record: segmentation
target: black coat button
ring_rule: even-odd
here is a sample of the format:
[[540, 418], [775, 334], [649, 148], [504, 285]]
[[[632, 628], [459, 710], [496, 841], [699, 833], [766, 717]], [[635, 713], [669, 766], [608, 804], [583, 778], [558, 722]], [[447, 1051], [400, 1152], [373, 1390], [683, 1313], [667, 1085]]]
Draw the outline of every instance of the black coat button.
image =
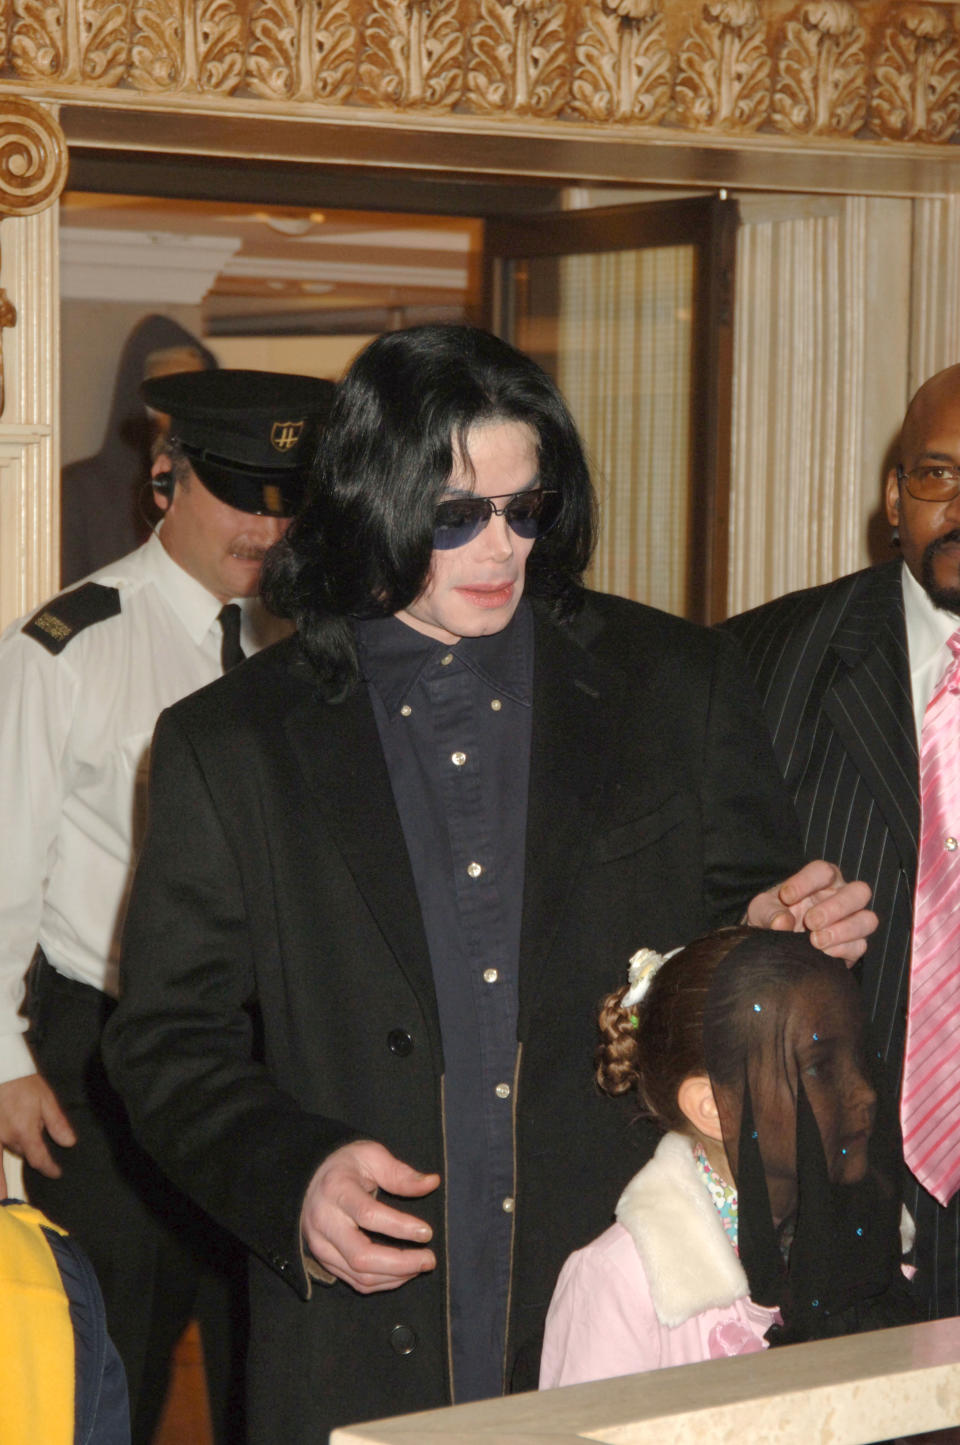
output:
[[415, 1331], [408, 1325], [398, 1324], [390, 1332], [390, 1344], [396, 1354], [403, 1356], [412, 1353], [417, 1347], [418, 1339]]
[[387, 1043], [391, 1052], [398, 1057], [406, 1057], [413, 1051], [413, 1041], [409, 1033], [400, 1029], [395, 1029], [388, 1034]]

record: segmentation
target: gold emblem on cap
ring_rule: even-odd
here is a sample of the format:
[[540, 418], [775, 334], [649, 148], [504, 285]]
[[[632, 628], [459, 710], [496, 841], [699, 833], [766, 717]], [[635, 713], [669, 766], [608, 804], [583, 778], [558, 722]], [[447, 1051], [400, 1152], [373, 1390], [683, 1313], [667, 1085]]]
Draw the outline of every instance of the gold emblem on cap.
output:
[[274, 515], [279, 515], [283, 513], [283, 504], [281, 491], [279, 487], [273, 484], [264, 484], [262, 488], [264, 511]]
[[273, 448], [281, 452], [286, 452], [295, 447], [300, 438], [304, 425], [304, 420], [275, 422], [271, 428], [270, 440]]

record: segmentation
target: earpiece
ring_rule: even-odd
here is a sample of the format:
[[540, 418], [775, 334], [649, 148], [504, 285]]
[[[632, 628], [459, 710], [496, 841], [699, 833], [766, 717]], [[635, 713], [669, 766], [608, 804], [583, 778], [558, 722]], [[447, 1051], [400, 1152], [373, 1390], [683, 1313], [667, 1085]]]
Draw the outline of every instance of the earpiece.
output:
[[155, 493], [168, 499], [172, 497], [174, 489], [174, 481], [172, 472], [168, 470], [159, 473], [152, 477], [151, 484]]

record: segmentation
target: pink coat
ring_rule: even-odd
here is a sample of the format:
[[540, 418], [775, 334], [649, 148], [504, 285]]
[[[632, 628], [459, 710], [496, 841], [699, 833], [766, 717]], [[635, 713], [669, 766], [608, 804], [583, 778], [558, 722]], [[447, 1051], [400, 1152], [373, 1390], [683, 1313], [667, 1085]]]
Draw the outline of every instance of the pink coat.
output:
[[766, 1331], [779, 1317], [778, 1312], [750, 1301], [746, 1276], [698, 1171], [689, 1138], [669, 1133], [660, 1143], [651, 1161], [630, 1182], [617, 1205], [617, 1223], [586, 1247], [570, 1255], [563, 1267], [548, 1311], [540, 1377], [541, 1389], [762, 1350]]

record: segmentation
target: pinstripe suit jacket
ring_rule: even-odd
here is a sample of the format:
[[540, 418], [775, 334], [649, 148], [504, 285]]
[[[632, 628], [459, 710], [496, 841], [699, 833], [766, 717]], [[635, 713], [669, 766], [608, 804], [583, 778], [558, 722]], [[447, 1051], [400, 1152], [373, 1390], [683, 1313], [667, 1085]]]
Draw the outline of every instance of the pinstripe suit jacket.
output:
[[[907, 1004], [912, 908], [919, 833], [918, 750], [913, 710], [901, 582], [901, 561], [895, 561], [778, 599], [722, 624], [740, 642], [759, 691], [779, 764], [800, 819], [807, 856], [827, 858], [839, 864], [845, 876], [869, 882], [880, 923], [860, 967], [865, 1000], [879, 1048], [898, 1077], [902, 1066]], [[918, 1223], [918, 1282], [937, 1315], [959, 1314], [960, 1197], [944, 1211], [908, 1177], [906, 1201]]]

